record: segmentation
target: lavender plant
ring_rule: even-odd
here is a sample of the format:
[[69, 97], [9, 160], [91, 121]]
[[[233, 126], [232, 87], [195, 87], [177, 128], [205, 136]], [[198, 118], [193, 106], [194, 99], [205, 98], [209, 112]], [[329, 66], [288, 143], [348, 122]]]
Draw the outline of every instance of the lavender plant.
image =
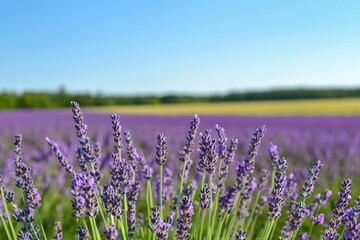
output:
[[[359, 218], [360, 212], [360, 197], [352, 204], [351, 199], [352, 180], [348, 179], [342, 180], [340, 190], [336, 190], [335, 186], [324, 191], [324, 187], [330, 187], [321, 178], [322, 161], [314, 161], [308, 175], [297, 169], [297, 165], [289, 153], [289, 145], [280, 152], [276, 144], [270, 143], [267, 149], [270, 158], [261, 157], [261, 143], [265, 138], [266, 128], [262, 125], [253, 132], [245, 157], [241, 157], [244, 143], [237, 138], [228, 138], [224, 128], [216, 124], [214, 132], [208, 127], [197, 136], [201, 122], [197, 114], [193, 118], [181, 149], [171, 149], [180, 146], [163, 133], [157, 135], [156, 141], [148, 141], [144, 132], [141, 136], [147, 140], [137, 142], [131, 131], [123, 129], [118, 115], [113, 114], [109, 120], [109, 129], [112, 125], [111, 138], [104, 138], [101, 145], [99, 137], [90, 135], [82, 110], [77, 102], [71, 102], [76, 137], [56, 138], [56, 136], [47, 137], [48, 150], [37, 157], [38, 161], [28, 161], [22, 150], [23, 137], [17, 134], [13, 144], [14, 152], [13, 171], [0, 172], [0, 192], [1, 196], [0, 209], [0, 238], [11, 239], [115, 239], [205, 239], [209, 240], [230, 239], [358, 239], [360, 230]], [[51, 150], [57, 160], [56, 164], [50, 165], [42, 175], [43, 181], [53, 173], [60, 177], [55, 181], [66, 186], [58, 195], [54, 189], [33, 180], [42, 168], [31, 167], [47, 163], [43, 158], [52, 159]], [[332, 191], [339, 191], [335, 207], [331, 212], [335, 200], [331, 196]], [[306, 179], [300, 193], [297, 186], [301, 179]], [[304, 154], [319, 155], [315, 150]], [[4, 169], [8, 168], [7, 161], [0, 166]], [[177, 177], [173, 176], [173, 172], [177, 172]]]

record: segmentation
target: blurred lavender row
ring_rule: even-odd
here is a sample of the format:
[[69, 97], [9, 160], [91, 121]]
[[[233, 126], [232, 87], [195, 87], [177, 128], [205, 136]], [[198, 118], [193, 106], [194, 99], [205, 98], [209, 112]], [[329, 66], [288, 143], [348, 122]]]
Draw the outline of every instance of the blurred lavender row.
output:
[[[315, 159], [321, 159], [325, 166], [322, 172], [326, 175], [327, 183], [329, 186], [336, 175], [340, 180], [343, 175], [352, 178], [358, 174], [360, 170], [352, 167], [356, 164], [360, 156], [360, 129], [358, 125], [360, 117], [354, 116], [315, 116], [307, 117], [299, 116], [283, 117], [213, 116], [201, 116], [200, 132], [206, 129], [215, 129], [216, 124], [221, 123], [221, 127], [225, 128], [228, 138], [239, 138], [238, 156], [245, 155], [249, 139], [254, 128], [264, 123], [269, 129], [263, 141], [266, 146], [272, 141], [281, 147], [280, 151], [282, 155], [288, 158], [288, 162], [299, 178], [304, 178], [307, 174], [307, 169]], [[12, 138], [15, 133], [22, 133], [24, 137], [23, 153], [37, 173], [41, 173], [35, 177], [48, 179], [53, 177], [50, 172], [36, 171], [37, 167], [42, 169], [54, 165], [58, 167], [57, 162], [45, 140], [46, 136], [56, 136], [55, 140], [68, 158], [73, 159], [77, 142], [76, 137], [73, 133], [73, 123], [70, 111], [44, 110], [26, 110], [22, 111], [0, 111], [1, 122], [0, 127], [0, 163], [2, 173], [13, 170], [12, 161], [5, 161], [12, 158]], [[170, 147], [168, 167], [173, 169], [172, 164], [179, 164], [178, 153], [184, 143], [183, 135], [187, 132], [187, 125], [193, 116], [161, 116], [121, 115], [121, 123], [124, 130], [129, 130], [136, 147], [149, 162], [154, 162], [154, 151], [156, 144], [156, 135], [161, 132], [166, 133]], [[93, 141], [101, 144], [102, 152], [109, 153], [112, 148], [111, 121], [109, 114], [85, 113], [87, 124], [89, 128], [89, 134]], [[263, 167], [269, 167], [270, 163], [267, 159], [266, 147], [259, 149], [259, 159], [265, 159], [256, 162]], [[108, 155], [102, 155], [100, 159], [103, 167], [112, 157]], [[62, 176], [58, 173], [64, 171], [58, 171], [55, 175], [62, 182]], [[45, 184], [51, 181], [40, 181]], [[10, 181], [5, 179], [6, 184]], [[320, 178], [320, 185], [323, 183]]]

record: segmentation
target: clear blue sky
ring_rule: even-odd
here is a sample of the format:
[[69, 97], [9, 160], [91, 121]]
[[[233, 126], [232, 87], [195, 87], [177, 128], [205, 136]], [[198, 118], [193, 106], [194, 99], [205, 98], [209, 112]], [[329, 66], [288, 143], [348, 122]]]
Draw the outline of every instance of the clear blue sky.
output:
[[200, 94], [241, 90], [307, 86], [336, 86], [345, 87], [360, 86], [360, 1], [323, 1], [319, 0], [283, 1], [253, 1], [247, 0], [219, 1], [188, 1], [184, 0], [144, 1], [79, 1], [28, 1], [6, 0], [0, 2], [0, 90], [22, 91], [27, 90], [56, 90], [61, 85], [73, 92], [83, 91], [108, 93], [143, 94], [151, 93], [160, 94], [171, 92], [180, 93], [196, 93]]

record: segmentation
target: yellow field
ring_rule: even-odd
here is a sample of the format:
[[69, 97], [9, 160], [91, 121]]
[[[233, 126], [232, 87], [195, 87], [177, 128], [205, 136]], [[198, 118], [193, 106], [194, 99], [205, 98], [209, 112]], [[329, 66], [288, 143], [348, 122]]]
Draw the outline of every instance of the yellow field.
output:
[[95, 107], [91, 107], [87, 108], [88, 111], [95, 112], [120, 113], [137, 114], [179, 115], [199, 113], [199, 114], [244, 115], [360, 115], [360, 98], [345, 98], [343, 99], [320, 99], [310, 100], [258, 101], [229, 102], [213, 103], [176, 104], [152, 105], [113, 106]]

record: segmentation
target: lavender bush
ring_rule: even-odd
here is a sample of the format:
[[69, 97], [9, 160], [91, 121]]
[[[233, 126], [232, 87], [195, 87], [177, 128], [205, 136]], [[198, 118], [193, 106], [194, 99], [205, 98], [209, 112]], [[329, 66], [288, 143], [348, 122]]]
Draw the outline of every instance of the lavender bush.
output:
[[[357, 180], [356, 175], [360, 172], [355, 165], [347, 166], [358, 161], [360, 132], [353, 131], [348, 123], [346, 131], [333, 130], [327, 121], [323, 126], [327, 130], [322, 132], [315, 128], [312, 132], [281, 130], [269, 135], [278, 144], [268, 141], [263, 145], [269, 132], [264, 125], [259, 124], [248, 140], [239, 137], [249, 134], [247, 130], [240, 134], [232, 129], [228, 135], [224, 126], [206, 123], [204, 130], [197, 114], [191, 119], [189, 129], [182, 127], [174, 127], [175, 121], [171, 122], [171, 130], [158, 123], [156, 129], [164, 132], [156, 135], [143, 129], [123, 130], [119, 116], [115, 114], [108, 118], [110, 132], [101, 126], [96, 132], [90, 132], [78, 103], [71, 101], [75, 133], [69, 137], [68, 122], [59, 122], [48, 131], [25, 132], [32, 135], [25, 138], [18, 133], [10, 143], [6, 135], [19, 126], [9, 124], [8, 129], [1, 131], [4, 135], [0, 148], [3, 158], [0, 177], [1, 213], [0, 238], [8, 239], [198, 239], [358, 239], [360, 230], [358, 219], [360, 211], [360, 201], [358, 184], [353, 183], [347, 176]], [[37, 139], [39, 132], [47, 133], [46, 141]], [[7, 159], [9, 148], [13, 148], [12, 159]], [[49, 120], [45, 118], [43, 123], [50, 124]], [[325, 159], [320, 162], [317, 157]]]

